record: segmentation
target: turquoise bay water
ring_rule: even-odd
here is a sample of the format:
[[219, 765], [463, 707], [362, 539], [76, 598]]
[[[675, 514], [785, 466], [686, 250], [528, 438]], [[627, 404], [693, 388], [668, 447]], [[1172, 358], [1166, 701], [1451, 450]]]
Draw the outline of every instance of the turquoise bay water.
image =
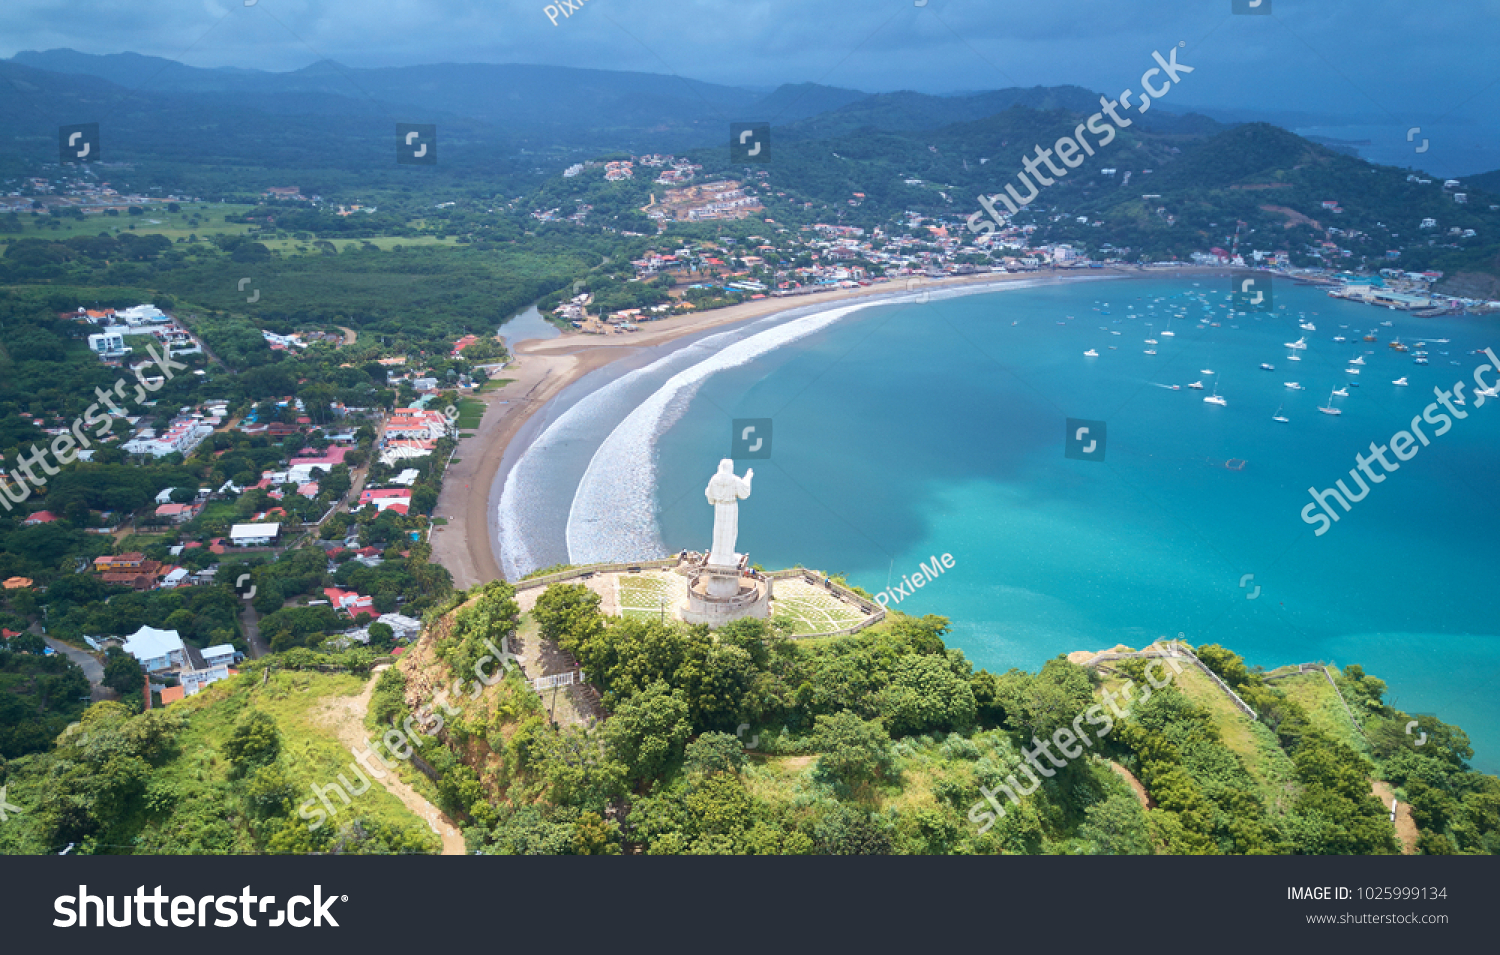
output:
[[[713, 517], [701, 490], [730, 443], [731, 418], [772, 418], [772, 458], [737, 461], [737, 471], [755, 467], [754, 493], [741, 507], [740, 549], [768, 567], [802, 564], [842, 574], [876, 592], [934, 555], [953, 554], [955, 567], [898, 605], [906, 613], [940, 613], [952, 619], [951, 641], [980, 666], [1034, 668], [1052, 655], [1181, 633], [1194, 643], [1221, 642], [1266, 667], [1317, 660], [1361, 664], [1387, 682], [1396, 705], [1460, 724], [1473, 738], [1478, 768], [1500, 771], [1500, 642], [1493, 585], [1500, 516], [1493, 493], [1500, 466], [1500, 402], [1462, 408], [1470, 416], [1420, 450], [1320, 538], [1299, 516], [1311, 486], [1331, 487], [1375, 441], [1383, 445], [1433, 401], [1433, 389], [1462, 379], [1471, 392], [1476, 349], [1493, 343], [1481, 319], [1427, 319], [1329, 299], [1321, 290], [1277, 282], [1274, 314], [1231, 314], [1227, 278], [1080, 283], [868, 308], [804, 339], [707, 378], [659, 440], [655, 503], [661, 539], [670, 551], [707, 546]], [[1106, 459], [1101, 463], [1063, 457], [1067, 417], [1107, 422]], [[1430, 366], [1386, 346], [1397, 334], [1410, 345], [1429, 335]], [[1334, 387], [1353, 381], [1338, 418], [1318, 413]], [[1226, 408], [1207, 404], [1186, 384], [1200, 380], [1228, 399]], [[1289, 362], [1284, 343], [1306, 335], [1302, 362]], [[1343, 370], [1357, 352], [1367, 361], [1356, 379]], [[1160, 336], [1170, 314], [1173, 337]]]

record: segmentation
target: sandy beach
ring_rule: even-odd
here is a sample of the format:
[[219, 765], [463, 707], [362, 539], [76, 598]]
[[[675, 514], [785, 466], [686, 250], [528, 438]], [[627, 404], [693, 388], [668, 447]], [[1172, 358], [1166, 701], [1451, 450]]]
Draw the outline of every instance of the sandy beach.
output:
[[[498, 493], [495, 480], [510, 444], [531, 416], [581, 377], [630, 354], [711, 329], [719, 329], [795, 309], [862, 299], [878, 300], [909, 292], [905, 279], [864, 287], [758, 300], [694, 315], [676, 316], [642, 326], [639, 331], [606, 335], [565, 334], [557, 339], [507, 342], [516, 359], [497, 375], [512, 381], [479, 397], [488, 407], [474, 436], [463, 440], [448, 471], [434, 516], [447, 519], [448, 524], [432, 533], [433, 559], [449, 569], [457, 588], [466, 588], [502, 577], [495, 551]], [[1169, 271], [1128, 268], [1062, 272], [988, 273], [942, 279], [918, 279], [917, 289], [946, 289], [1024, 281], [1043, 284], [1088, 278], [1160, 277]], [[1184, 267], [1173, 272], [1222, 273], [1222, 269]]]

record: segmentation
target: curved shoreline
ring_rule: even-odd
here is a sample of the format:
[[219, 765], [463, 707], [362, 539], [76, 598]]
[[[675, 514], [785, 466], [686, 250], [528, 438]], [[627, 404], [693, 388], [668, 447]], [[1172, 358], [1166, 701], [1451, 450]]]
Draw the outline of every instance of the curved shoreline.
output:
[[987, 273], [940, 280], [925, 279], [911, 290], [900, 282], [749, 302], [696, 315], [676, 317], [644, 326], [640, 331], [607, 336], [564, 335], [554, 339], [521, 341], [511, 348], [515, 358], [501, 373], [513, 381], [479, 398], [488, 406], [475, 436], [462, 443], [447, 471], [434, 515], [448, 518], [448, 525], [432, 533], [432, 560], [448, 568], [458, 589], [503, 578], [498, 552], [500, 473], [504, 459], [524, 425], [568, 388], [586, 375], [626, 357], [710, 330], [719, 330], [793, 310], [865, 299], [871, 305], [920, 290], [945, 290], [1025, 281], [1039, 285], [1060, 284], [1071, 280], [1163, 277], [1175, 274], [1224, 274], [1224, 268], [1186, 266], [1169, 270], [1110, 269], [1060, 272]]

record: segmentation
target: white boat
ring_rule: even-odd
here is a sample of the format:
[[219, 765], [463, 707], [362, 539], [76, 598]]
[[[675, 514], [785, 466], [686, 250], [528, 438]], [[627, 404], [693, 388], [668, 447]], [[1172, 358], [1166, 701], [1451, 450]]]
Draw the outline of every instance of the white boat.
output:
[[1351, 367], [1346, 368], [1346, 373], [1353, 375], [1358, 375], [1361, 373], [1360, 369], [1351, 366]]
[[1273, 418], [1274, 421], [1281, 423], [1288, 423], [1290, 419], [1282, 414], [1282, 406], [1279, 406]]
[[1287, 356], [1287, 361], [1302, 361], [1301, 357], [1293, 353]]
[[1344, 336], [1334, 336], [1333, 341], [1341, 343], [1348, 341]]
[[1393, 323], [1388, 320], [1387, 321], [1381, 322], [1380, 325], [1386, 327], [1392, 327]]
[[1325, 414], [1335, 416], [1341, 415], [1342, 410], [1332, 406], [1332, 397], [1339, 393], [1335, 391], [1331, 393], [1327, 406], [1319, 407], [1319, 411]]
[[1153, 349], [1145, 349], [1144, 354], [1151, 355], [1155, 355], [1158, 353]]
[[1291, 342], [1285, 343], [1285, 347], [1295, 350], [1305, 349], [1307, 347], [1305, 341], [1305, 336], [1304, 336], [1295, 342]]
[[1305, 390], [1305, 386], [1301, 386], [1298, 382], [1293, 381], [1289, 382], [1285, 382], [1285, 387], [1291, 390]]
[[1362, 356], [1357, 356], [1353, 358], [1348, 362], [1352, 365], [1364, 365], [1366, 362]]
[[1338, 388], [1340, 389], [1335, 389], [1332, 393], [1333, 396], [1343, 397], [1347, 397], [1348, 393], [1347, 388]]
[[1147, 344], [1151, 344], [1153, 345], [1158, 344], [1158, 339], [1147, 339], [1143, 341]]
[[1491, 387], [1489, 388], [1476, 388], [1474, 393], [1488, 398], [1495, 398], [1500, 397], [1500, 387]]
[[1429, 359], [1425, 357], [1419, 357], [1414, 360], [1414, 363], [1421, 365], [1425, 365], [1430, 363]]
[[1119, 336], [1122, 333], [1117, 330], [1111, 330], [1110, 334], [1115, 335]]
[[1261, 363], [1260, 368], [1264, 370], [1270, 371], [1274, 371], [1274, 366], [1268, 363]]
[[1214, 393], [1209, 396], [1207, 396], [1202, 400], [1206, 403], [1211, 403], [1220, 406], [1227, 406], [1227, 400], [1223, 397], [1217, 395], [1217, 385], [1215, 386]]
[[1085, 352], [1085, 357], [1099, 357], [1098, 352], [1094, 349], [1090, 349]]
[[1206, 375], [1212, 375], [1216, 373], [1209, 369], [1200, 369], [1200, 373]]
[[1298, 326], [1302, 329], [1308, 331], [1315, 331], [1316, 329], [1315, 325], [1310, 322], [1303, 322]]
[[1201, 390], [1205, 387], [1201, 381], [1199, 381], [1190, 383], [1187, 387], [1190, 389]]
[[1407, 377], [1403, 376], [1403, 377], [1393, 380], [1392, 384], [1399, 386], [1408, 386], [1409, 382]]

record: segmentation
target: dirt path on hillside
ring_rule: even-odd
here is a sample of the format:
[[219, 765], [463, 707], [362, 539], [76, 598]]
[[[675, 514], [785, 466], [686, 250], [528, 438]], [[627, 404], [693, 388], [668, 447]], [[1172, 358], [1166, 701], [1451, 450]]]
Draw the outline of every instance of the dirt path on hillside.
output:
[[[1405, 803], [1400, 803], [1397, 809], [1395, 828], [1405, 854], [1415, 854], [1419, 835], [1418, 829], [1411, 815], [1409, 806]], [[1395, 797], [1393, 791], [1387, 781], [1371, 780], [1372, 792], [1381, 802], [1388, 812]]]
[[[339, 698], [331, 702], [320, 717], [320, 721], [334, 730], [340, 742], [351, 751], [364, 748], [366, 737], [370, 735], [363, 724], [378, 677], [385, 667], [376, 667], [362, 692], [358, 696]], [[453, 821], [396, 776], [395, 772], [387, 770], [379, 782], [411, 811], [426, 821], [432, 831], [441, 837], [443, 855], [463, 855], [467, 852], [463, 837]]]
[[1150, 809], [1155, 808], [1156, 804], [1138, 778], [1126, 768], [1118, 763], [1111, 761], [1109, 764], [1111, 769], [1126, 780], [1135, 794], [1143, 809]]

